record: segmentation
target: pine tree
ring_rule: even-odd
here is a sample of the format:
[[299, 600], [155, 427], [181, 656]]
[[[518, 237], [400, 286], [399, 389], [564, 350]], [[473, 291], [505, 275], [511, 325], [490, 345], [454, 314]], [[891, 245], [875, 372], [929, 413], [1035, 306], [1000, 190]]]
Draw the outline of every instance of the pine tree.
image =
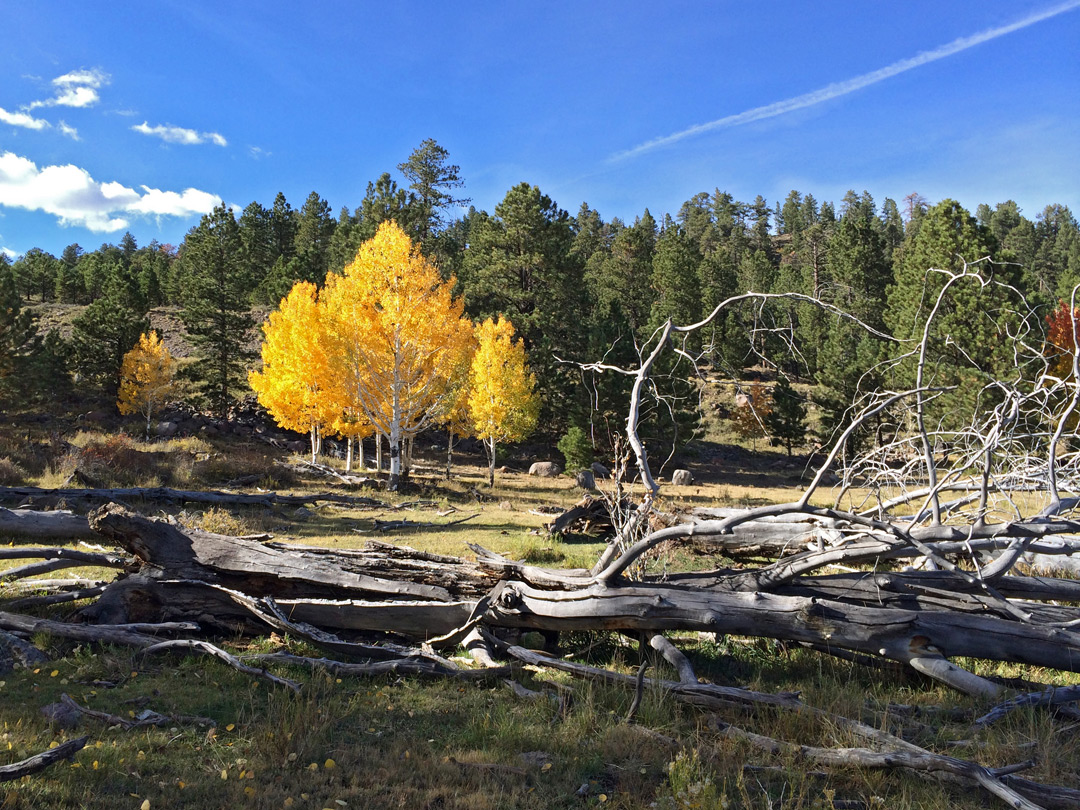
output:
[[772, 445], [784, 445], [790, 458], [794, 443], [804, 440], [806, 432], [806, 407], [802, 399], [793, 388], [786, 376], [781, 375], [772, 391], [772, 406], [764, 418], [764, 423]]
[[249, 310], [250, 287], [238, 225], [231, 210], [222, 204], [203, 217], [199, 225], [188, 232], [181, 254], [185, 272], [184, 306], [181, 316], [201, 362], [194, 366], [198, 384], [219, 416], [224, 417], [235, 392], [246, 383], [246, 363], [253, 354], [247, 347], [254, 320]]
[[[988, 377], [996, 378], [1012, 369], [1011, 329], [1015, 326], [1019, 302], [1003, 284], [1017, 286], [1020, 272], [1016, 266], [993, 264], [996, 246], [991, 232], [979, 226], [973, 217], [954, 200], [945, 200], [923, 214], [912, 237], [905, 242], [894, 285], [889, 290], [886, 323], [908, 352], [922, 335], [927, 318], [946, 282], [946, 275], [933, 269], [959, 274], [966, 267], [979, 273], [981, 279], [969, 278], [952, 284], [930, 330], [930, 350], [922, 385], [950, 386], [954, 392], [937, 398], [934, 407], [944, 415], [970, 411], [962, 407], [982, 385], [975, 382]], [[916, 360], [910, 357], [895, 368], [897, 385], [912, 386], [916, 380]]]
[[427, 138], [410, 155], [408, 160], [398, 165], [398, 169], [409, 182], [409, 187], [417, 202], [416, 233], [422, 249], [429, 253], [434, 246], [433, 238], [446, 223], [445, 210], [453, 206], [464, 206], [470, 202], [469, 198], [454, 197], [453, 191], [464, 186], [459, 166], [449, 163], [449, 153], [433, 139]]
[[149, 330], [148, 311], [136, 277], [122, 261], [114, 258], [105, 268], [106, 274], [100, 294], [73, 322], [71, 341], [72, 366], [85, 382], [97, 386], [111, 399], [115, 399], [120, 385], [121, 368], [124, 356], [138, 342], [140, 335]]

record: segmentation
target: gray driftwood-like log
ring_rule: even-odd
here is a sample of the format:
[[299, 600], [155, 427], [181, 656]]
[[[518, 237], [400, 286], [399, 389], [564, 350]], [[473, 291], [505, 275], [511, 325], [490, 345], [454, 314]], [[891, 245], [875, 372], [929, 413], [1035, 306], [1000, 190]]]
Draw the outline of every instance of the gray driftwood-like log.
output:
[[97, 536], [90, 527], [86, 517], [78, 515], [66, 510], [59, 510], [43, 512], [25, 509], [11, 510], [0, 506], [0, 536], [21, 539], [58, 539], [66, 541], [96, 539]]
[[374, 499], [337, 493], [322, 493], [310, 495], [284, 495], [272, 492], [258, 493], [241, 493], [207, 490], [181, 490], [167, 487], [129, 488], [71, 488], [51, 489], [35, 487], [0, 487], [0, 501], [24, 500], [28, 498], [44, 501], [78, 501], [105, 502], [131, 500], [144, 500], [238, 506], [246, 505], [267, 506], [300, 506], [317, 502], [380, 506], [385, 504]]
[[[334, 632], [380, 631], [419, 640], [450, 633], [444, 641], [457, 643], [453, 630], [473, 623], [554, 631], [606, 629], [652, 633], [681, 630], [768, 637], [898, 661], [968, 692], [991, 695], [999, 688], [953, 667], [946, 659], [959, 656], [1018, 662], [1067, 670], [1080, 669], [1080, 633], [1071, 628], [1080, 620], [1080, 608], [1042, 601], [1080, 595], [1074, 585], [1032, 577], [1005, 577], [1000, 590], [988, 595], [958, 572], [901, 572], [780, 577], [768, 590], [739, 570], [672, 576], [663, 581], [612, 579], [582, 571], [561, 571], [525, 566], [489, 553], [480, 553], [477, 563], [380, 544], [360, 550], [329, 550], [227, 537], [145, 518], [113, 504], [91, 514], [94, 529], [137, 557], [139, 572], [113, 584], [85, 614], [100, 621], [188, 621], [241, 629], [290, 631], [282, 622]], [[260, 608], [253, 599], [272, 598], [274, 609]], [[1001, 593], [1022, 594], [1023, 598], [1008, 600]]]
[[72, 757], [88, 743], [90, 737], [84, 736], [61, 744], [56, 747], [11, 764], [0, 766], [0, 782], [15, 780], [40, 771], [55, 763]]

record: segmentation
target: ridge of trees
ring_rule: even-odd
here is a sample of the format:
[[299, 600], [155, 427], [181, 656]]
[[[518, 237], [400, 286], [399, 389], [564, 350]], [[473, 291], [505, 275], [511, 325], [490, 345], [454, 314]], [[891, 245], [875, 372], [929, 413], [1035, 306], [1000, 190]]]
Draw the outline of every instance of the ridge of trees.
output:
[[[837, 206], [797, 190], [771, 205], [762, 196], [745, 203], [720, 190], [696, 194], [673, 215], [655, 216], [647, 209], [631, 223], [608, 220], [585, 204], [572, 216], [533, 184], [518, 183], [490, 213], [466, 205], [461, 170], [438, 143], [428, 138], [398, 167], [403, 185], [386, 172], [368, 185], [360, 204], [333, 217], [329, 203], [313, 191], [297, 211], [280, 192], [269, 207], [253, 201], [238, 217], [223, 205], [204, 217], [178, 248], [153, 242], [140, 248], [131, 234], [91, 252], [70, 244], [58, 258], [36, 247], [13, 262], [0, 256], [0, 357], [0, 396], [8, 405], [32, 396], [31, 386], [18, 384], [30, 362], [52, 377], [51, 390], [70, 384], [68, 374], [116, 398], [122, 357], [148, 329], [148, 310], [163, 305], [179, 307], [200, 361], [191, 366], [206, 402], [221, 413], [242, 390], [253, 364], [254, 305], [275, 306], [301, 281], [320, 286], [339, 277], [383, 222], [396, 222], [464, 302], [464, 314], [475, 322], [508, 316], [528, 353], [541, 399], [540, 423], [555, 434], [616, 412], [630, 385], [626, 380], [582, 375], [579, 364], [600, 357], [624, 366], [639, 356], [663, 322], [691, 323], [727, 297], [748, 291], [800, 293], [836, 305], [884, 333], [905, 340], [947, 276], [925, 271], [978, 265], [984, 284], [965, 279], [936, 323], [942, 336], [928, 344], [934, 357], [922, 371], [939, 385], [957, 385], [956, 398], [973, 389], [952, 373], [961, 365], [989, 376], [1009, 368], [1007, 298], [1018, 298], [1048, 316], [1080, 280], [1080, 230], [1073, 212], [1054, 203], [1029, 220], [1013, 201], [978, 206], [973, 215], [950, 198], [933, 205], [917, 194], [878, 205], [868, 192], [848, 192]], [[727, 371], [763, 364], [785, 377], [812, 384], [827, 427], [839, 426], [854, 397], [884, 383], [909, 386], [916, 372], [910, 359], [893, 366], [886, 381], [879, 363], [891, 351], [882, 341], [816, 308], [789, 301], [767, 309], [726, 310], [701, 332], [688, 333], [687, 352]], [[655, 379], [655, 400], [642, 433], [667, 436], [694, 419], [697, 407], [687, 380], [695, 371], [686, 363]], [[36, 334], [33, 305], [49, 301], [86, 305], [68, 340]], [[975, 366], [950, 356], [963, 346], [977, 354]], [[940, 411], [949, 412], [949, 397], [941, 397]], [[684, 403], [671, 408], [665, 396]]]

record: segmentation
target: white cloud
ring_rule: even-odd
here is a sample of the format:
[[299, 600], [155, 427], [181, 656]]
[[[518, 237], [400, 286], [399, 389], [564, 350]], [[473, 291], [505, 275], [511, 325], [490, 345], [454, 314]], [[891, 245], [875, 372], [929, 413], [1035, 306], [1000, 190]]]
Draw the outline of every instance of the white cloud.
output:
[[146, 120], [141, 124], [130, 127], [132, 130], [148, 136], [157, 137], [166, 142], [184, 145], [197, 145], [210, 142], [222, 147], [227, 146], [227, 140], [217, 132], [199, 132], [193, 129], [180, 127], [168, 124], [162, 125], [150, 126]]
[[942, 46], [893, 63], [877, 70], [826, 86], [808, 93], [730, 115], [665, 136], [659, 137], [611, 156], [610, 160], [619, 160], [636, 156], [705, 132], [737, 126], [777, 116], [823, 103], [848, 94], [908, 71], [953, 55], [1080, 7], [1080, 0], [1067, 1], [1035, 13], [1007, 25], [984, 30], [968, 37], [962, 37]]
[[129, 216], [190, 216], [207, 213], [222, 200], [215, 195], [191, 188], [178, 193], [141, 186], [141, 193], [116, 182], [101, 183], [94, 180], [86, 170], [72, 165], [39, 167], [30, 160], [10, 152], [0, 153], [0, 205], [47, 213], [57, 217], [61, 225], [79, 225], [95, 232], [109, 232], [123, 230], [129, 226]]
[[249, 146], [248, 148], [249, 156], [256, 160], [272, 156], [272, 153], [257, 146]]
[[99, 88], [109, 83], [110, 77], [99, 69], [84, 70], [86, 69], [71, 72], [55, 78], [52, 83], [58, 87], [77, 86], [86, 86], [94, 88]]
[[50, 127], [49, 122], [42, 119], [38, 119], [26, 113], [20, 112], [10, 112], [0, 107], [0, 122], [14, 126], [35, 130], [42, 130]]
[[14, 250], [5, 247], [0, 249], [0, 253], [5, 255], [13, 261], [17, 259], [21, 254], [20, 254]]
[[57, 123], [57, 127], [62, 134], [77, 141], [80, 140], [77, 129], [68, 125], [65, 121], [61, 120]]
[[81, 108], [92, 106], [100, 100], [97, 90], [110, 82], [109, 75], [97, 69], [73, 71], [51, 80], [58, 94], [51, 99], [32, 102], [26, 109], [32, 109], [40, 107], [63, 106]]

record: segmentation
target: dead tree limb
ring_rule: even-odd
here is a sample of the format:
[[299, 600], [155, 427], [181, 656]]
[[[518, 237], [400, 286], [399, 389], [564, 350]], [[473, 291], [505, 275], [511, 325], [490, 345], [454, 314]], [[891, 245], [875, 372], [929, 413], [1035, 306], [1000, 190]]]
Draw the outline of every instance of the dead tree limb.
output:
[[11, 781], [41, 771], [55, 763], [70, 758], [85, 746], [89, 740], [88, 735], [61, 744], [56, 747], [9, 765], [0, 766], [0, 782]]

